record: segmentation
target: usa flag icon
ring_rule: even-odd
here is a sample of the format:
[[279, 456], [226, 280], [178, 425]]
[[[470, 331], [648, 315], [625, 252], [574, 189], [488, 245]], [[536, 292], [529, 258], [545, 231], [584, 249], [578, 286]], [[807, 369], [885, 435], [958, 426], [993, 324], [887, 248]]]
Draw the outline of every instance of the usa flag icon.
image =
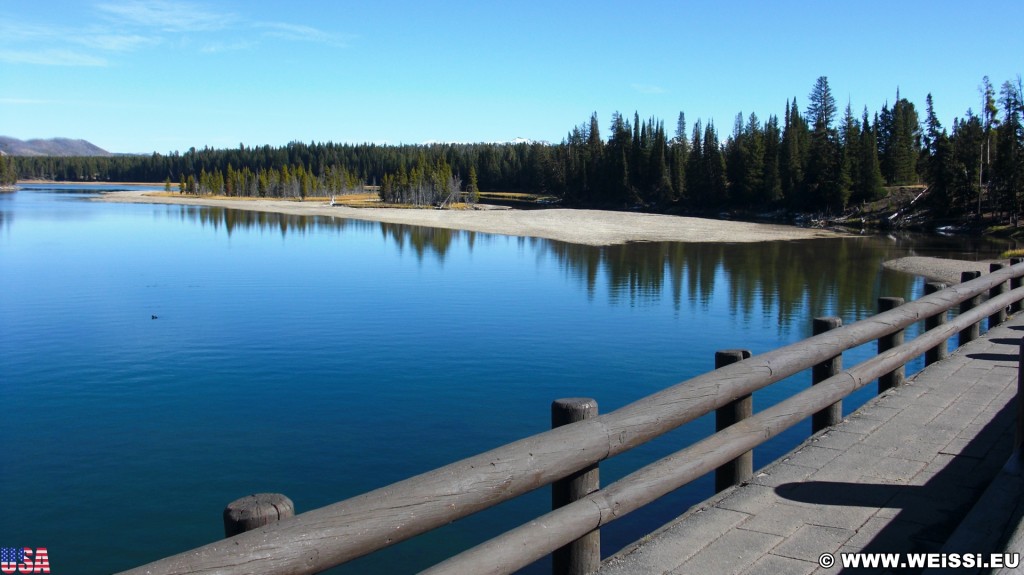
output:
[[15, 563], [15, 564], [24, 562], [25, 556], [25, 548], [9, 548], [5, 547], [0, 549], [0, 563]]

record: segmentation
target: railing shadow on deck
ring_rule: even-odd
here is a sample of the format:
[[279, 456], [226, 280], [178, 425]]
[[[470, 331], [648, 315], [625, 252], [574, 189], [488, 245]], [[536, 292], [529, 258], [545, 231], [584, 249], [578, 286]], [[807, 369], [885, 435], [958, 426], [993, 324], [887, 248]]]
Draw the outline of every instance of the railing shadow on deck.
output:
[[[1019, 312], [1024, 295], [1024, 264], [1015, 259], [1010, 267], [993, 264], [992, 273], [949, 287], [929, 283], [926, 295], [908, 304], [882, 297], [879, 314], [842, 327], [835, 320], [808, 339], [752, 357], [741, 351], [716, 370], [680, 383], [607, 414], [593, 416], [593, 409], [575, 421], [379, 489], [123, 572], [128, 574], [303, 574], [320, 572], [437, 528], [551, 483], [568, 494], [557, 509], [428, 569], [425, 573], [510, 573], [582, 539], [558, 567], [560, 573], [582, 574], [593, 570], [599, 536], [590, 535], [599, 528], [716, 469], [726, 478], [716, 482], [719, 488], [747, 480], [752, 469], [745, 462], [752, 449], [812, 415], [815, 431], [836, 422], [837, 405], [849, 394], [877, 379], [881, 390], [902, 384], [904, 364], [924, 354], [927, 364], [944, 358], [947, 340], [958, 334], [960, 345], [977, 337], [982, 319], [993, 326], [1005, 320], [1007, 308]], [[716, 433], [604, 487], [564, 486], [607, 459], [633, 448], [718, 409], [722, 423]], [[813, 367], [815, 385], [754, 415], [743, 404], [753, 392]], [[841, 371], [841, 353], [877, 339], [879, 355]], [[922, 320], [927, 330], [904, 344], [903, 329]], [[950, 321], [949, 312], [959, 305], [959, 313]]]
[[[789, 500], [818, 505], [889, 508], [893, 510], [893, 518], [859, 551], [863, 553], [935, 553], [941, 551], [962, 520], [1014, 450], [1012, 431], [1016, 424], [1016, 404], [1012, 401], [1003, 406], [989, 422], [942, 467], [926, 481], [919, 485], [822, 481], [809, 481], [781, 484], [774, 489], [779, 496]], [[996, 552], [997, 548], [975, 545], [970, 551]], [[968, 550], [957, 549], [962, 553]]]

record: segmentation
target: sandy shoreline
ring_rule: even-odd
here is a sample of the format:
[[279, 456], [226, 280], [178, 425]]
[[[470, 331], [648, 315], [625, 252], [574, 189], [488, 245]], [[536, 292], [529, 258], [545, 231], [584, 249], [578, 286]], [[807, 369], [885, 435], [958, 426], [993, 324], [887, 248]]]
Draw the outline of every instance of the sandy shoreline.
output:
[[835, 232], [791, 226], [729, 221], [642, 213], [573, 209], [513, 210], [462, 210], [458, 211], [421, 209], [332, 207], [322, 202], [303, 202], [283, 200], [233, 200], [178, 196], [161, 196], [139, 191], [107, 192], [99, 201], [198, 205], [298, 215], [315, 215], [463, 230], [494, 234], [533, 237], [594, 246], [612, 245], [638, 241], [719, 242], [750, 242], [842, 237]]
[[[236, 200], [183, 196], [163, 196], [141, 191], [106, 192], [98, 201], [209, 206], [296, 215], [325, 216], [462, 230], [503, 235], [534, 237], [586, 245], [599, 246], [648, 241], [701, 242], [729, 242], [733, 243], [843, 237], [835, 232], [789, 226], [628, 212], [567, 209], [524, 210], [488, 209], [457, 211], [421, 209], [331, 207], [323, 202], [302, 202], [283, 200]], [[988, 272], [989, 263], [1002, 260], [971, 261], [929, 257], [904, 257], [884, 262], [886, 268], [953, 285], [959, 282], [962, 271]]]
[[[781, 225], [598, 210], [491, 210], [485, 209], [466, 211], [333, 207], [321, 202], [301, 202], [278, 200], [218, 200], [209, 197], [156, 195], [151, 191], [107, 191], [97, 201], [136, 204], [167, 204], [216, 207], [305, 216], [329, 216], [359, 220], [415, 225], [520, 236], [539, 237], [589, 246], [610, 246], [635, 241], [743, 242], [842, 237], [838, 232]], [[911, 256], [887, 261], [883, 265], [889, 269], [950, 284], [958, 283], [963, 271], [987, 271], [991, 262], [1009, 263], [1009, 259], [973, 261]]]
[[971, 261], [930, 257], [910, 256], [887, 261], [883, 264], [886, 268], [901, 272], [924, 277], [932, 281], [940, 281], [952, 286], [961, 282], [961, 273], [965, 271], [979, 271], [983, 274], [989, 273], [990, 263], [1001, 263], [1008, 264], [1010, 260], [993, 260]]

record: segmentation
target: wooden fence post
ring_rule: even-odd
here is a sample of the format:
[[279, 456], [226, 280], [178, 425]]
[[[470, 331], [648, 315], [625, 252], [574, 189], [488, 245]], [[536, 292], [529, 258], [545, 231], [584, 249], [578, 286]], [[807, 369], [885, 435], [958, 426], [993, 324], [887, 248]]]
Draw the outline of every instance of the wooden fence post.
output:
[[[1019, 276], [1010, 279], [1010, 289], [1012, 290], [1021, 287], [1024, 283], [1024, 277]], [[1010, 305], [1010, 312], [1015, 313], [1020, 312], [1022, 308], [1022, 301], [1019, 300]], [[1010, 259], [1010, 265], [1012, 266], [1022, 262], [1024, 262], [1024, 258], [1020, 257], [1015, 257]]]
[[226, 538], [296, 515], [293, 502], [284, 495], [276, 493], [260, 493], [246, 496], [229, 503], [223, 512], [223, 518]]
[[[958, 342], [958, 346], [962, 346], [966, 343], [974, 340], [980, 337], [980, 321], [959, 332]], [[980, 296], [976, 296], [964, 301], [960, 304], [959, 311], [961, 314], [975, 307], [980, 301]], [[981, 275], [979, 271], [965, 271], [961, 273], [961, 283], [963, 283], [977, 278]]]
[[[753, 474], [753, 451], [748, 451], [715, 470], [715, 489], [716, 493], [750, 479]], [[752, 415], [753, 408], [751, 395], [747, 394], [736, 399], [716, 410], [716, 431], [720, 431]], [[751, 352], [747, 350], [734, 349], [717, 351], [715, 355], [715, 370], [751, 357]]]
[[1024, 458], [1024, 453], [1021, 453], [1022, 446], [1024, 446], [1024, 338], [1022, 338], [1019, 347], [1018, 370], [1018, 376], [1016, 402], [1016, 428], [1014, 449], [1020, 457]]
[[[883, 375], [878, 378], [878, 393], [880, 394], [892, 388], [897, 387], [903, 384], [905, 380], [905, 367], [901, 366], [893, 371]], [[879, 354], [903, 344], [904, 342], [904, 330], [901, 330], [879, 338], [877, 342], [877, 349]], [[898, 297], [880, 297], [878, 300], [878, 313], [882, 313], [897, 308], [905, 303], [904, 298]]]
[[[948, 342], [945, 341], [941, 344], [928, 350], [925, 354], [925, 366], [930, 365], [948, 357]], [[948, 309], [940, 313], [925, 319], [925, 330], [927, 331], [940, 326], [947, 322]], [[924, 285], [924, 293], [927, 295], [943, 290], [947, 287], [945, 283], [939, 282], [928, 282], [926, 281]]]
[[[842, 422], [842, 401], [838, 401], [828, 407], [812, 415], [812, 434]], [[840, 354], [812, 367], [812, 385], [816, 384], [839, 373], [842, 369], [842, 354]], [[842, 326], [842, 319], [838, 317], [821, 317], [813, 319], [813, 335], [817, 335]]]
[[[552, 553], [553, 575], [584, 575], [596, 572], [600, 566], [600, 530], [595, 530]], [[594, 464], [552, 483], [552, 510], [557, 509], [599, 490], [600, 486], [598, 464]], [[587, 398], [567, 398], [554, 401], [551, 406], [552, 429], [565, 425], [598, 416], [598, 406], [595, 399]]]
[[[990, 330], [994, 327], [1006, 321], [1007, 315], [1006, 308], [1002, 308], [988, 317], [988, 329]], [[989, 299], [996, 297], [1008, 291], [1008, 284], [1004, 282], [990, 288], [988, 295]], [[990, 263], [990, 273], [1000, 270], [1006, 267], [1003, 263]]]

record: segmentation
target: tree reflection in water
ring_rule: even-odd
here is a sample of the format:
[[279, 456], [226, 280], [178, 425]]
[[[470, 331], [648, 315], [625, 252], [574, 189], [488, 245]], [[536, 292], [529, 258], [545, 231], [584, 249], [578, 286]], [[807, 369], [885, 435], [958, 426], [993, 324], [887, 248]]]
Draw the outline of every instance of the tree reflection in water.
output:
[[[893, 295], [910, 299], [920, 294], [920, 282], [911, 276], [884, 270], [883, 261], [907, 255], [934, 255], [975, 259], [989, 256], [1000, 247], [982, 239], [969, 240], [907, 235], [901, 236], [866, 236], [846, 238], [746, 243], [709, 243], [643, 242], [595, 247], [535, 238], [518, 238], [514, 240], [532, 246], [539, 255], [555, 257], [567, 274], [581, 282], [592, 299], [602, 284], [606, 284], [611, 305], [643, 306], [669, 297], [677, 310], [686, 305], [706, 308], [717, 290], [728, 290], [730, 313], [747, 318], [774, 314], [779, 331], [789, 331], [805, 309], [816, 315], [839, 315], [859, 318], [874, 313], [878, 296]], [[180, 217], [232, 233], [236, 229], [280, 230], [282, 237], [292, 234], [303, 235], [314, 231], [377, 230], [402, 252], [410, 249], [421, 262], [428, 254], [443, 262], [451, 249], [463, 243], [471, 253], [480, 237], [495, 237], [468, 231], [348, 219], [328, 216], [305, 216], [212, 207], [181, 206]], [[799, 325], [806, 332], [810, 326]]]

